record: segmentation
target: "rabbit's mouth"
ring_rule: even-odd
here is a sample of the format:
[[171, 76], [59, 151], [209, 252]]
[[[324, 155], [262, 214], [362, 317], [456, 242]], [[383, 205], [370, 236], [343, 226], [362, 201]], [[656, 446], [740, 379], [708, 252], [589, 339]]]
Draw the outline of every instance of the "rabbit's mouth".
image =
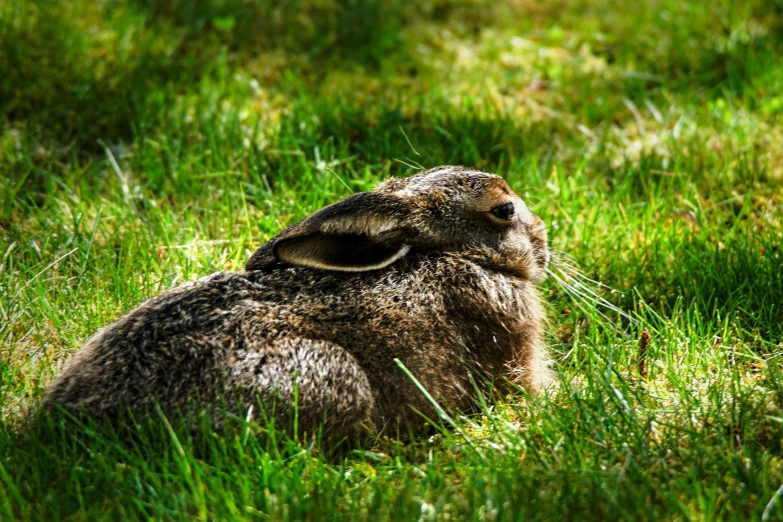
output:
[[528, 247], [520, 250], [516, 250], [509, 252], [500, 252], [492, 260], [492, 269], [505, 275], [529, 281], [535, 284], [539, 283], [547, 278], [547, 268], [549, 256], [548, 249], [536, 249]]
[[536, 262], [533, 266], [529, 265], [526, 268], [524, 272], [524, 277], [531, 282], [536, 284], [540, 283], [546, 279], [547, 277], [546, 265], [541, 266]]
[[505, 276], [526, 281], [535, 284], [541, 283], [543, 281], [547, 278], [547, 273], [546, 269], [536, 267], [531, 269], [529, 266], [524, 267], [512, 266], [507, 266], [503, 267], [499, 267], [495, 270]]
[[545, 237], [538, 234], [524, 234], [509, 238], [501, 245], [500, 252], [502, 259], [501, 264], [507, 267], [505, 271], [509, 271], [534, 283], [538, 283], [546, 279], [550, 255]]
[[548, 274], [547, 270], [550, 260], [550, 253], [547, 247], [541, 248], [534, 248], [535, 266], [532, 271], [538, 275], [530, 279], [537, 283], [546, 279]]

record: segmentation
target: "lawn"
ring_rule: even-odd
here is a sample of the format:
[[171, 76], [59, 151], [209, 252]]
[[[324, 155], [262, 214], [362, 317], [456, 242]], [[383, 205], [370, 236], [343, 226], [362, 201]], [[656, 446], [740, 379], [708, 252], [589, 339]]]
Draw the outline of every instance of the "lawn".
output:
[[[490, 0], [257, 0], [0, 0], [0, 519], [544, 520], [783, 520], [783, 6], [782, 0], [563, 0], [494, 2]], [[160, 291], [219, 270], [239, 270], [260, 243], [312, 211], [391, 176], [405, 176], [439, 164], [460, 164], [501, 174], [548, 224], [555, 261], [543, 288], [558, 385], [545, 397], [485, 395], [480, 415], [455, 418], [461, 433], [437, 423], [430, 436], [406, 444], [383, 438], [364, 448], [327, 451], [246, 422], [222, 434], [183, 432], [159, 416], [122, 427], [93, 424], [26, 429], [24, 414], [68, 358], [96, 330]]]

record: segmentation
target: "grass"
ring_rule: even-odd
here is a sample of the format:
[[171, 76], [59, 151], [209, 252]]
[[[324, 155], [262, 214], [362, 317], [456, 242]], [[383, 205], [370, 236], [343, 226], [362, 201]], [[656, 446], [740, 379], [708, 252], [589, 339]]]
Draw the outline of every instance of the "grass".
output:
[[[457, 520], [468, 519], [783, 520], [783, 56], [783, 4], [778, 0], [648, 0], [632, 5], [614, 0], [537, 2], [344, 0], [287, 3], [235, 0], [0, 1], [0, 410], [0, 517], [4, 519], [290, 519]], [[547, 397], [485, 397], [481, 416], [453, 418], [458, 425], [407, 445], [383, 439], [368, 449], [328, 453], [261, 427], [242, 424], [219, 437], [204, 429], [196, 436], [168, 428], [163, 418], [140, 419], [132, 437], [118, 428], [89, 424], [76, 429], [52, 426], [27, 434], [18, 418], [68, 358], [96, 330], [155, 293], [214, 271], [240, 269], [259, 242], [323, 205], [372, 186], [382, 178], [444, 163], [459, 163], [503, 174], [547, 223], [560, 261], [542, 287], [550, 317], [548, 340], [556, 359], [558, 390]], [[623, 311], [632, 321], [605, 306], [600, 299]]]

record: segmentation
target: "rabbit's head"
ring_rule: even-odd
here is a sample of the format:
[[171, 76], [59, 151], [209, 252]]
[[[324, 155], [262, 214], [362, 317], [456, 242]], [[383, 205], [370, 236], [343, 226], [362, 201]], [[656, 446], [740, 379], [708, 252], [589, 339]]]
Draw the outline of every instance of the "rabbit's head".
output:
[[443, 166], [410, 177], [389, 179], [370, 192], [359, 193], [324, 208], [283, 231], [259, 248], [247, 263], [247, 270], [270, 269], [279, 266], [295, 266], [340, 271], [367, 271], [386, 267], [412, 251], [435, 251], [464, 252], [479, 263], [483, 260], [495, 269], [507, 271], [535, 282], [543, 280], [549, 257], [546, 228], [542, 220], [532, 213], [501, 177], [460, 167]]

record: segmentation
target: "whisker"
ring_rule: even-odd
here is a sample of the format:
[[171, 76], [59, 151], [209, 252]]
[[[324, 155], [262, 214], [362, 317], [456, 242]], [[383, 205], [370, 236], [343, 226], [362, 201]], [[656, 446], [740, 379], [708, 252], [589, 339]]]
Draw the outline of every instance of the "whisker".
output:
[[559, 263], [558, 268], [561, 266], [571, 270], [567, 275], [579, 277], [581, 279], [604, 288], [613, 292], [618, 292], [614, 288], [599, 281], [592, 279], [584, 274], [579, 268], [573, 265], [566, 263]]
[[553, 260], [557, 269], [562, 267], [568, 269], [568, 275], [573, 277], [574, 276], [578, 277], [591, 283], [607, 289], [613, 292], [618, 292], [617, 290], [610, 286], [589, 277], [580, 269], [576, 261], [572, 257], [562, 250], [559, 250], [554, 252]]
[[573, 274], [581, 279], [589, 282], [611, 291], [612, 292], [619, 292], [615, 289], [614, 288], [599, 281], [592, 279], [588, 277], [582, 272], [577, 271]]
[[581, 269], [576, 261], [570, 256], [564, 252], [560, 251], [554, 253], [553, 257], [557, 265], [571, 267], [576, 270], [581, 271]]
[[[613, 322], [608, 316], [593, 306], [595, 303], [577, 290], [573, 288], [565, 281], [552, 272], [547, 270], [550, 276], [560, 284], [572, 298], [574, 303], [584, 312], [589, 315], [591, 311], [597, 314], [608, 322]], [[584, 305], [590, 305], [590, 309], [589, 309]]]
[[570, 255], [565, 252], [561, 250], [554, 250], [550, 249], [550, 253], [552, 260], [556, 265], [560, 265], [571, 266], [578, 270], [578, 263]]
[[[581, 289], [600, 303], [617, 312], [625, 315], [625, 312], [609, 302], [588, 286], [583, 282], [572, 277], [574, 274], [561, 274], [561, 276], [569, 276], [571, 280], [570, 286], [575, 289]], [[616, 291], [610, 287], [603, 285], [613, 291]], [[585, 276], [586, 279], [590, 279]]]
[[[638, 320], [617, 306], [613, 304], [600, 295], [585, 282], [588, 282], [603, 287], [611, 291], [617, 291], [609, 286], [594, 280], [583, 274], [579, 268], [568, 263], [560, 262], [547, 269], [547, 273], [565, 289], [569, 295], [577, 301], [581, 300], [584, 303], [588, 303], [593, 306], [601, 306], [617, 314], [626, 319], [633, 324], [638, 324]], [[610, 319], [596, 308], [595, 312], [605, 319]], [[560, 273], [555, 273], [556, 269]], [[566, 267], [565, 271], [562, 267]]]

